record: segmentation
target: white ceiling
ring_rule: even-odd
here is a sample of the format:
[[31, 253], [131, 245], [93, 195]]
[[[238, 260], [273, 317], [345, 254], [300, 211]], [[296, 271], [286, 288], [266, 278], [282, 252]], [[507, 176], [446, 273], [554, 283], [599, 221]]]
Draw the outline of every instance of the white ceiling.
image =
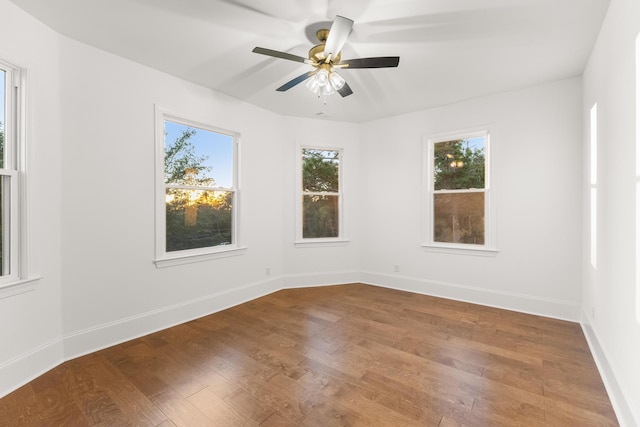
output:
[[[94, 46], [284, 115], [360, 122], [436, 106], [582, 74], [610, 0], [10, 0], [60, 33]], [[286, 92], [275, 92], [281, 84], [311, 69], [308, 65], [251, 53], [256, 46], [287, 52], [306, 57], [313, 44], [307, 33], [317, 22], [331, 22], [337, 13], [356, 21], [341, 55], [345, 59], [375, 56], [400, 56], [399, 68], [346, 70], [342, 73], [355, 94], [344, 98], [334, 94], [326, 99], [326, 105], [301, 84]]]

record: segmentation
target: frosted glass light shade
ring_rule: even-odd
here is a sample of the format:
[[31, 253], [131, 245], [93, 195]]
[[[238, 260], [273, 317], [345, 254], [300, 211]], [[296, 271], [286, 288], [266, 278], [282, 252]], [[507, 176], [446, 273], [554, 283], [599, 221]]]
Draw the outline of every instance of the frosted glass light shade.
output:
[[327, 70], [325, 69], [321, 69], [316, 75], [318, 82], [320, 86], [326, 86], [329, 81], [329, 74]]
[[329, 75], [329, 80], [331, 84], [335, 90], [339, 90], [343, 87], [345, 83], [345, 79], [341, 77], [338, 73], [332, 71]]
[[312, 92], [315, 93], [317, 92], [320, 85], [316, 74], [313, 77], [309, 79], [306, 85], [307, 89], [308, 89]]

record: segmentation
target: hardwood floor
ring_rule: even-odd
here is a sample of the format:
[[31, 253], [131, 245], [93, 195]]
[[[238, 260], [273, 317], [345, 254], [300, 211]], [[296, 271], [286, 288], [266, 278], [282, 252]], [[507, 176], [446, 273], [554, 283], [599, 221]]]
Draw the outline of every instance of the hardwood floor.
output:
[[619, 425], [579, 325], [574, 323], [360, 284], [326, 287], [284, 290], [245, 304], [67, 362], [0, 400], [0, 426], [322, 426], [610, 426]]

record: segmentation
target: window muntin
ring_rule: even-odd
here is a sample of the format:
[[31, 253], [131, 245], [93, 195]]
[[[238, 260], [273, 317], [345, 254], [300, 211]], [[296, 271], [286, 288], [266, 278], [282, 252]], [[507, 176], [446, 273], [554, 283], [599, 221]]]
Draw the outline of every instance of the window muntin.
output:
[[344, 234], [342, 228], [342, 215], [341, 210], [342, 202], [341, 179], [341, 170], [342, 150], [338, 149], [307, 147], [302, 147], [300, 152], [301, 184], [301, 238], [306, 240], [321, 239], [340, 239]]
[[157, 220], [157, 256], [158, 260], [222, 252], [238, 249], [237, 222], [237, 149], [238, 137], [236, 133], [222, 130], [206, 124], [191, 121], [161, 113], [162, 138], [159, 142], [161, 152], [159, 168], [161, 172], [161, 183], [158, 193]]
[[483, 132], [440, 139], [428, 140], [428, 208], [430, 221], [428, 227], [427, 245], [454, 248], [485, 249], [490, 247], [490, 233], [487, 162], [488, 144], [488, 132]]

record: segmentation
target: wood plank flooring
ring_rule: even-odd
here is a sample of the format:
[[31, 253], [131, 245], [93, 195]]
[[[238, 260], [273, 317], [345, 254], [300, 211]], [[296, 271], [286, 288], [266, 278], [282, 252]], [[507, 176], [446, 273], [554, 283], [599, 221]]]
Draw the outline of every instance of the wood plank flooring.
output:
[[66, 362], [0, 400], [0, 426], [322, 426], [614, 426], [618, 423], [579, 324], [361, 284], [345, 285], [280, 291], [236, 307]]

